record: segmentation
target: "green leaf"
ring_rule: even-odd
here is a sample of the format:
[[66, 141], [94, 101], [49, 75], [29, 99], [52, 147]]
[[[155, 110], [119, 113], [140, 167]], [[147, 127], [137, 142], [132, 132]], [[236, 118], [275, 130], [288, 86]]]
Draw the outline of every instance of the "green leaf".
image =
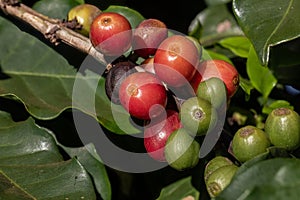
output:
[[249, 52], [249, 54], [246, 65], [247, 65], [247, 73], [252, 84], [254, 88], [262, 94], [265, 101], [276, 84], [278, 82], [269, 68], [261, 65], [256, 53], [252, 46]]
[[295, 200], [299, 199], [299, 193], [294, 191], [297, 190], [299, 185], [281, 186], [282, 185], [272, 186], [267, 185], [262, 187], [257, 187], [253, 188], [252, 192], [247, 197], [248, 200], [255, 200], [259, 199], [270, 200], [279, 200], [284, 199]]
[[280, 83], [285, 84], [292, 85], [297, 87], [300, 88], [299, 76], [300, 72], [300, 60], [299, 56], [300, 52], [300, 37], [297, 39], [277, 45], [271, 48], [270, 53], [270, 57], [269, 66], [272, 71], [274, 71], [274, 74]]
[[10, 200], [16, 200], [14, 199], [23, 200], [35, 200], [35, 198], [33, 197], [25, 191], [5, 174], [1, 171], [0, 172], [0, 195], [1, 199]]
[[68, 13], [70, 9], [78, 5], [84, 1], [82, 0], [40, 0], [34, 4], [32, 8], [37, 11], [43, 14], [52, 18], [65, 19], [67, 18]]
[[299, 189], [300, 183], [299, 179], [300, 175], [300, 160], [293, 158], [275, 158], [269, 159], [256, 163], [242, 173], [238, 174], [232, 179], [231, 183], [215, 200], [224, 200], [241, 199], [245, 200], [260, 199], [269, 199], [276, 200], [285, 199], [294, 200], [299, 199], [300, 192]]
[[296, 0], [279, 1], [269, 0], [246, 0], [248, 1], [240, 0], [233, 0], [233, 10], [238, 22], [245, 34], [251, 41], [259, 57], [261, 64], [267, 66], [269, 61], [269, 53], [271, 47], [294, 39], [300, 37], [300, 27], [298, 26], [300, 23], [300, 12], [296, 9], [300, 7], [300, 1]]
[[235, 55], [240, 57], [247, 58], [248, 56], [251, 45], [251, 44], [247, 37], [241, 36], [236, 36], [234, 37], [230, 37], [223, 39], [220, 42], [219, 40], [219, 44], [225, 48], [226, 48], [232, 51]]
[[248, 96], [249, 97], [251, 93], [251, 92], [254, 88], [250, 81], [248, 79], [244, 78], [240, 75], [239, 77], [240, 81], [240, 84], [239, 84], [243, 90]]
[[[0, 96], [4, 96], [8, 98], [18, 99], [23, 103], [30, 114], [39, 119], [53, 119], [66, 109], [75, 108], [93, 117], [109, 130], [116, 133], [130, 133], [132, 134], [141, 132], [131, 125], [129, 114], [120, 106], [112, 105], [106, 95], [105, 90], [105, 79], [100, 75], [87, 69], [82, 73], [77, 71], [60, 55], [40, 41], [28, 34], [22, 32], [4, 18], [0, 18], [0, 36], [1, 40], [0, 49], [0, 64], [3, 73], [10, 77], [6, 79], [0, 80]], [[81, 65], [96, 66], [104, 69], [105, 67], [99, 63], [93, 62], [88, 62], [92, 59], [86, 58], [85, 62]], [[118, 124], [115, 123], [118, 119]]]
[[[45, 200], [64, 199], [68, 198], [71, 199], [75, 199], [79, 197], [83, 197], [86, 199], [96, 199], [96, 198], [92, 182], [89, 176], [82, 166], [78, 163], [76, 159], [72, 159], [72, 160], [55, 163], [38, 165], [22, 165], [24, 166], [16, 165], [0, 165], [0, 169], [11, 179], [19, 185], [24, 190], [32, 196], [38, 199]], [[0, 193], [0, 199], [5, 195], [4, 193]]]
[[135, 10], [125, 6], [110, 5], [104, 12], [115, 12], [121, 14], [126, 17], [129, 21], [131, 25], [132, 28], [136, 28], [139, 23], [143, 20], [145, 19], [139, 12]]
[[9, 114], [4, 112], [0, 111], [0, 124], [2, 125], [0, 129], [0, 183], [0, 199], [24, 199], [64, 199], [66, 198], [73, 199], [83, 196], [87, 199], [96, 199], [94, 188], [89, 175], [79, 162], [75, 159], [64, 161], [55, 140], [47, 129], [37, 126], [32, 118], [25, 121], [17, 122], [12, 121]]
[[111, 198], [111, 187], [106, 170], [100, 158], [96, 152], [96, 150], [93, 144], [89, 144], [85, 146], [78, 148], [71, 148], [63, 146], [62, 146], [65, 151], [72, 157], [76, 157], [77, 159], [89, 173], [92, 176], [97, 190], [101, 196], [103, 200], [110, 200]]
[[[213, 44], [224, 38], [234, 36], [239, 36], [244, 35], [237, 23], [231, 12], [230, 13], [225, 5], [221, 5], [211, 6], [207, 8], [200, 12], [192, 22], [189, 28], [189, 34], [193, 33], [193, 36], [199, 39], [201, 44], [204, 46], [212, 45]], [[199, 26], [201, 26], [201, 31], [199, 31]], [[195, 35], [195, 33], [200, 33], [200, 35]]]
[[[285, 107], [293, 110], [294, 108], [288, 101], [284, 100], [280, 100], [268, 99], [267, 103], [263, 106], [262, 113], [267, 114], [267, 115], [271, 113], [273, 109], [279, 108], [281, 107]], [[261, 101], [263, 101], [262, 99]]]
[[221, 60], [227, 61], [227, 62], [232, 64], [232, 61], [226, 56], [222, 54], [212, 51], [213, 50], [203, 48], [202, 53], [202, 60], [220, 59]]
[[157, 199], [157, 200], [161, 200], [178, 199], [178, 200], [185, 199], [183, 198], [190, 199], [187, 197], [193, 197], [193, 199], [198, 200], [199, 198], [199, 191], [196, 190], [191, 183], [191, 177], [187, 177], [173, 183], [162, 189], [160, 195]]
[[[51, 135], [49, 135], [47, 131], [36, 126], [31, 118], [24, 122], [20, 122], [16, 123], [11, 120], [6, 119], [10, 116], [6, 113], [0, 111], [0, 120], [2, 125], [0, 129], [0, 165], [36, 165], [57, 162], [63, 161], [62, 157], [55, 143], [55, 141]], [[7, 121], [10, 123], [5, 124]]]
[[240, 166], [235, 175], [238, 176], [238, 175], [243, 173], [248, 169], [252, 167], [254, 165], [260, 162], [269, 158], [269, 154], [270, 154], [269, 150], [267, 148], [267, 151], [258, 155], [251, 159], [245, 162]]

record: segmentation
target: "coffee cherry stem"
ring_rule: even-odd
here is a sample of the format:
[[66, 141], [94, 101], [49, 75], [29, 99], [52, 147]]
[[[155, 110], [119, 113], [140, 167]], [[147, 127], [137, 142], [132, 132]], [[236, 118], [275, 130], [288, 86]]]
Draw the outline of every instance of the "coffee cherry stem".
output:
[[62, 24], [63, 23], [65, 27], [69, 28], [75, 31], [77, 30], [81, 30], [82, 29], [82, 25], [80, 24], [76, 18], [69, 20], [63, 20]]

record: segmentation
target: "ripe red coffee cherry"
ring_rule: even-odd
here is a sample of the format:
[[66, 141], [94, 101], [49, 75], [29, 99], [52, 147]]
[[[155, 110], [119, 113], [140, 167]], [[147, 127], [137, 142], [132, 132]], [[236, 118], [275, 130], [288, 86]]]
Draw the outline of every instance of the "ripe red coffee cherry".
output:
[[198, 69], [202, 77], [201, 81], [204, 81], [210, 78], [215, 77], [219, 78], [225, 83], [227, 91], [227, 95], [229, 99], [230, 98], [234, 95], [237, 90], [239, 86], [239, 75], [237, 69], [231, 64], [223, 60], [218, 60], [214, 59], [216, 60], [207, 60], [200, 63]]
[[178, 35], [174, 35], [165, 39], [159, 46], [154, 56], [154, 66], [155, 72], [160, 79], [170, 86], [179, 87], [190, 82], [196, 70], [196, 67], [199, 61], [199, 54], [198, 50], [194, 44], [191, 40], [184, 36]]
[[130, 75], [124, 79], [120, 86], [119, 93], [120, 102], [125, 109], [133, 116], [137, 118], [147, 120], [159, 116], [165, 108], [167, 101], [167, 93], [165, 88], [161, 81], [153, 74], [148, 72], [137, 72]]
[[157, 49], [157, 48], [160, 44], [168, 35], [168, 31], [166, 25], [161, 21], [157, 19], [145, 19], [140, 23], [134, 31], [133, 36], [132, 45], [135, 53], [140, 56], [144, 58], [148, 58], [150, 55], [154, 55]]
[[90, 39], [93, 46], [99, 51], [105, 55], [110, 56], [120, 56], [131, 47], [132, 33], [131, 26], [128, 20], [123, 15], [113, 12], [102, 12], [94, 19], [92, 24], [90, 28]]
[[170, 134], [174, 131], [178, 129], [182, 126], [180, 122], [179, 115], [177, 111], [168, 109], [166, 114], [167, 114], [166, 118], [150, 126], [146, 126], [144, 130], [144, 145], [147, 152], [153, 159], [160, 161], [166, 161], [164, 153], [164, 148], [166, 144], [166, 142]]

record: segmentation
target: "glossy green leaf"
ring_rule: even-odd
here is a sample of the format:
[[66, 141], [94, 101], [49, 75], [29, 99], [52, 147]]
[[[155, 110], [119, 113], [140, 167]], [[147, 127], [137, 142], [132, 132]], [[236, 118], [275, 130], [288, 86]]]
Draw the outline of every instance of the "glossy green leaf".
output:
[[[199, 38], [200, 42], [203, 46], [207, 46], [215, 43], [224, 38], [234, 36], [239, 36], [244, 35], [237, 23], [231, 12], [227, 9], [226, 5], [221, 5], [211, 6], [207, 8], [200, 12], [192, 22], [189, 28], [189, 34], [192, 34], [194, 37]], [[199, 35], [195, 35], [195, 33], [199, 33]], [[198, 29], [201, 28], [201, 31]]]
[[1, 199], [10, 200], [17, 200], [15, 199], [22, 200], [34, 200], [36, 199], [21, 188], [21, 187], [12, 180], [5, 174], [1, 171], [0, 172], [0, 197]]
[[290, 104], [291, 103], [285, 100], [280, 100], [268, 99], [268, 101], [263, 107], [262, 112], [265, 114], [270, 114], [272, 111], [273, 110], [277, 108], [284, 107], [288, 108], [293, 110], [295, 108]]
[[95, 148], [93, 144], [89, 144], [85, 146], [80, 148], [74, 148], [64, 147], [63, 145], [63, 149], [72, 157], [76, 157], [77, 159], [89, 173], [93, 178], [94, 183], [97, 190], [101, 196], [103, 200], [110, 200], [111, 198], [111, 187], [106, 170], [100, 158], [97, 153]]
[[54, 199], [77, 198], [83, 196], [87, 199], [96, 199], [94, 188], [89, 175], [80, 163], [74, 159], [64, 161], [56, 143], [55, 138], [50, 134], [48, 130], [37, 126], [32, 118], [25, 121], [16, 122], [12, 121], [9, 114], [4, 112], [0, 111], [0, 125], [1, 123], [0, 133], [0, 199]]
[[238, 174], [232, 179], [231, 183], [215, 200], [226, 200], [239, 199], [243, 200], [262, 199], [267, 199], [278, 200], [285, 199], [294, 200], [299, 199], [300, 192], [299, 189], [300, 183], [299, 179], [300, 175], [300, 160], [293, 158], [275, 158], [262, 161], [255, 164], [250, 167], [243, 172]]
[[220, 42], [219, 40], [219, 44], [225, 48], [226, 48], [232, 51], [235, 55], [240, 57], [247, 58], [248, 56], [251, 45], [251, 44], [247, 37], [241, 36], [237, 36], [235, 37], [230, 37], [223, 39]]
[[[87, 69], [82, 73], [78, 72], [60, 55], [37, 39], [21, 31], [9, 22], [3, 18], [0, 18], [0, 36], [1, 40], [0, 49], [0, 64], [3, 73], [10, 77], [6, 79], [0, 80], [0, 96], [4, 96], [8, 98], [18, 99], [23, 103], [30, 114], [39, 119], [53, 119], [66, 109], [75, 108], [93, 117], [109, 130], [116, 133], [130, 133], [132, 134], [140, 132], [131, 124], [129, 114], [120, 106], [112, 105], [106, 95], [104, 85], [105, 79], [100, 75]], [[83, 65], [99, 65], [99, 68], [103, 67], [104, 72], [104, 66], [96, 62], [89, 62], [88, 57]], [[118, 124], [115, 123], [117, 118]]]
[[162, 189], [160, 195], [157, 199], [158, 200], [181, 199], [185, 199], [183, 198], [189, 199], [189, 197], [194, 199], [197, 200], [198, 200], [200, 194], [193, 186], [191, 182], [191, 177], [187, 177], [173, 183]]
[[235, 175], [238, 176], [238, 175], [243, 173], [254, 165], [260, 162], [269, 158], [269, 154], [270, 154], [269, 150], [267, 148], [267, 151], [258, 155], [251, 159], [245, 162], [240, 166]]
[[240, 86], [243, 90], [248, 96], [249, 97], [251, 93], [251, 92], [254, 88], [250, 81], [251, 80], [245, 79], [247, 78], [243, 78], [240, 74], [239, 80], [240, 78], [240, 84], [239, 84]]
[[32, 8], [37, 11], [43, 14], [52, 18], [65, 19], [66, 19], [68, 14], [69, 10], [75, 6], [79, 5], [82, 1], [80, 0], [40, 0], [34, 4]]
[[233, 9], [238, 22], [245, 34], [251, 41], [256, 51], [260, 61], [262, 65], [268, 65], [269, 59], [270, 47], [292, 40], [300, 36], [300, 13], [298, 9], [300, 6], [300, 1], [296, 0], [279, 1], [269, 0], [263, 0], [265, 1], [257, 0], [233, 0]]
[[276, 84], [277, 80], [274, 76], [272, 72], [268, 67], [264, 66], [262, 66], [253, 47], [251, 47], [249, 53], [249, 55], [247, 61], [247, 73], [252, 84], [254, 88], [262, 94], [265, 100], [266, 100], [272, 90]]
[[300, 37], [297, 39], [277, 45], [271, 48], [270, 53], [270, 59], [269, 66], [272, 71], [274, 71], [274, 74], [280, 83], [285, 84], [292, 85], [296, 87], [300, 88], [299, 74], [300, 74]]
[[294, 191], [298, 190], [299, 185], [297, 184], [298, 185], [283, 186], [279, 185], [275, 186], [271, 186], [267, 185], [263, 187], [258, 187], [254, 188], [252, 192], [247, 197], [248, 200], [255, 200], [259, 199], [270, 200], [280, 200], [284, 199], [295, 200], [299, 199], [299, 193]]
[[[71, 160], [56, 163], [37, 165], [26, 165], [22, 166], [18, 165], [10, 166], [12, 165], [0, 165], [0, 169], [12, 180], [13, 180], [28, 193], [36, 199], [46, 200], [63, 199], [69, 198], [70, 199], [75, 199], [79, 197], [83, 197], [86, 199], [97, 199], [94, 191], [93, 184], [88, 174], [80, 164], [74, 159]], [[5, 191], [2, 193], [0, 193], [0, 200], [4, 194], [5, 196]]]
[[232, 64], [232, 61], [226, 56], [222, 54], [212, 51], [213, 50], [203, 48], [202, 53], [202, 60], [220, 59], [221, 60], [227, 61], [227, 62]]
[[0, 112], [0, 119], [1, 123], [0, 134], [0, 165], [35, 165], [51, 163], [63, 161], [62, 157], [58, 149], [52, 136], [45, 130], [37, 127], [32, 119], [30, 119], [24, 122], [20, 122], [16, 123], [11, 120], [6, 119], [10, 117], [10, 115], [4, 112]]
[[124, 16], [128, 19], [130, 23], [132, 28], [136, 28], [139, 23], [143, 20], [145, 19], [139, 12], [135, 10], [125, 6], [110, 5], [104, 12], [116, 12], [123, 15]]

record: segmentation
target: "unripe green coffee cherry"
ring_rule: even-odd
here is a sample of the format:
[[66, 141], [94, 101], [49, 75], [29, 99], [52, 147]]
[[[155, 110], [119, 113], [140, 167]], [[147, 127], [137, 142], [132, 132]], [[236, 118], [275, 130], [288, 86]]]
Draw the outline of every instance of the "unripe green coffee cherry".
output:
[[180, 108], [180, 119], [183, 125], [193, 136], [197, 135], [198, 136], [206, 135], [207, 133], [208, 132], [214, 129], [217, 123], [218, 117], [216, 109], [214, 108], [210, 102], [206, 100], [196, 96], [195, 97], [191, 97], [184, 101]]
[[253, 158], [258, 155], [267, 151], [267, 149], [271, 144], [264, 131], [256, 127], [251, 125], [247, 125], [239, 129], [235, 134], [232, 141], [232, 150], [234, 155], [240, 162], [244, 162]]
[[204, 179], [206, 184], [210, 175], [215, 171], [220, 168], [224, 166], [231, 165], [233, 165], [233, 162], [227, 158], [223, 156], [216, 156], [207, 163], [205, 167], [204, 174]]
[[214, 171], [209, 177], [207, 181], [206, 186], [208, 192], [211, 198], [218, 196], [220, 192], [222, 192], [230, 183], [238, 168], [238, 166], [234, 165], [227, 165], [222, 167], [221, 167]]
[[99, 8], [93, 5], [89, 4], [80, 4], [80, 5], [73, 7], [68, 13], [68, 21], [70, 21], [74, 19], [76, 19], [79, 24], [83, 26], [82, 27], [78, 32], [86, 36], [89, 36], [90, 28], [90, 26], [94, 19], [101, 11]]
[[171, 133], [166, 143], [165, 150], [165, 157], [169, 165], [173, 168], [180, 171], [187, 169], [192, 168], [198, 164], [199, 158], [200, 146], [198, 142], [192, 138], [188, 132], [183, 128], [180, 128]]
[[272, 111], [268, 116], [265, 122], [265, 131], [266, 133], [269, 137], [271, 143], [275, 146], [289, 150], [294, 150], [300, 146], [300, 118], [298, 114], [294, 111], [288, 108], [277, 108]]
[[197, 96], [202, 98], [208, 101], [217, 109], [227, 104], [227, 92], [226, 87], [223, 81], [219, 78], [215, 77], [212, 77], [208, 79], [199, 83], [197, 90]]

